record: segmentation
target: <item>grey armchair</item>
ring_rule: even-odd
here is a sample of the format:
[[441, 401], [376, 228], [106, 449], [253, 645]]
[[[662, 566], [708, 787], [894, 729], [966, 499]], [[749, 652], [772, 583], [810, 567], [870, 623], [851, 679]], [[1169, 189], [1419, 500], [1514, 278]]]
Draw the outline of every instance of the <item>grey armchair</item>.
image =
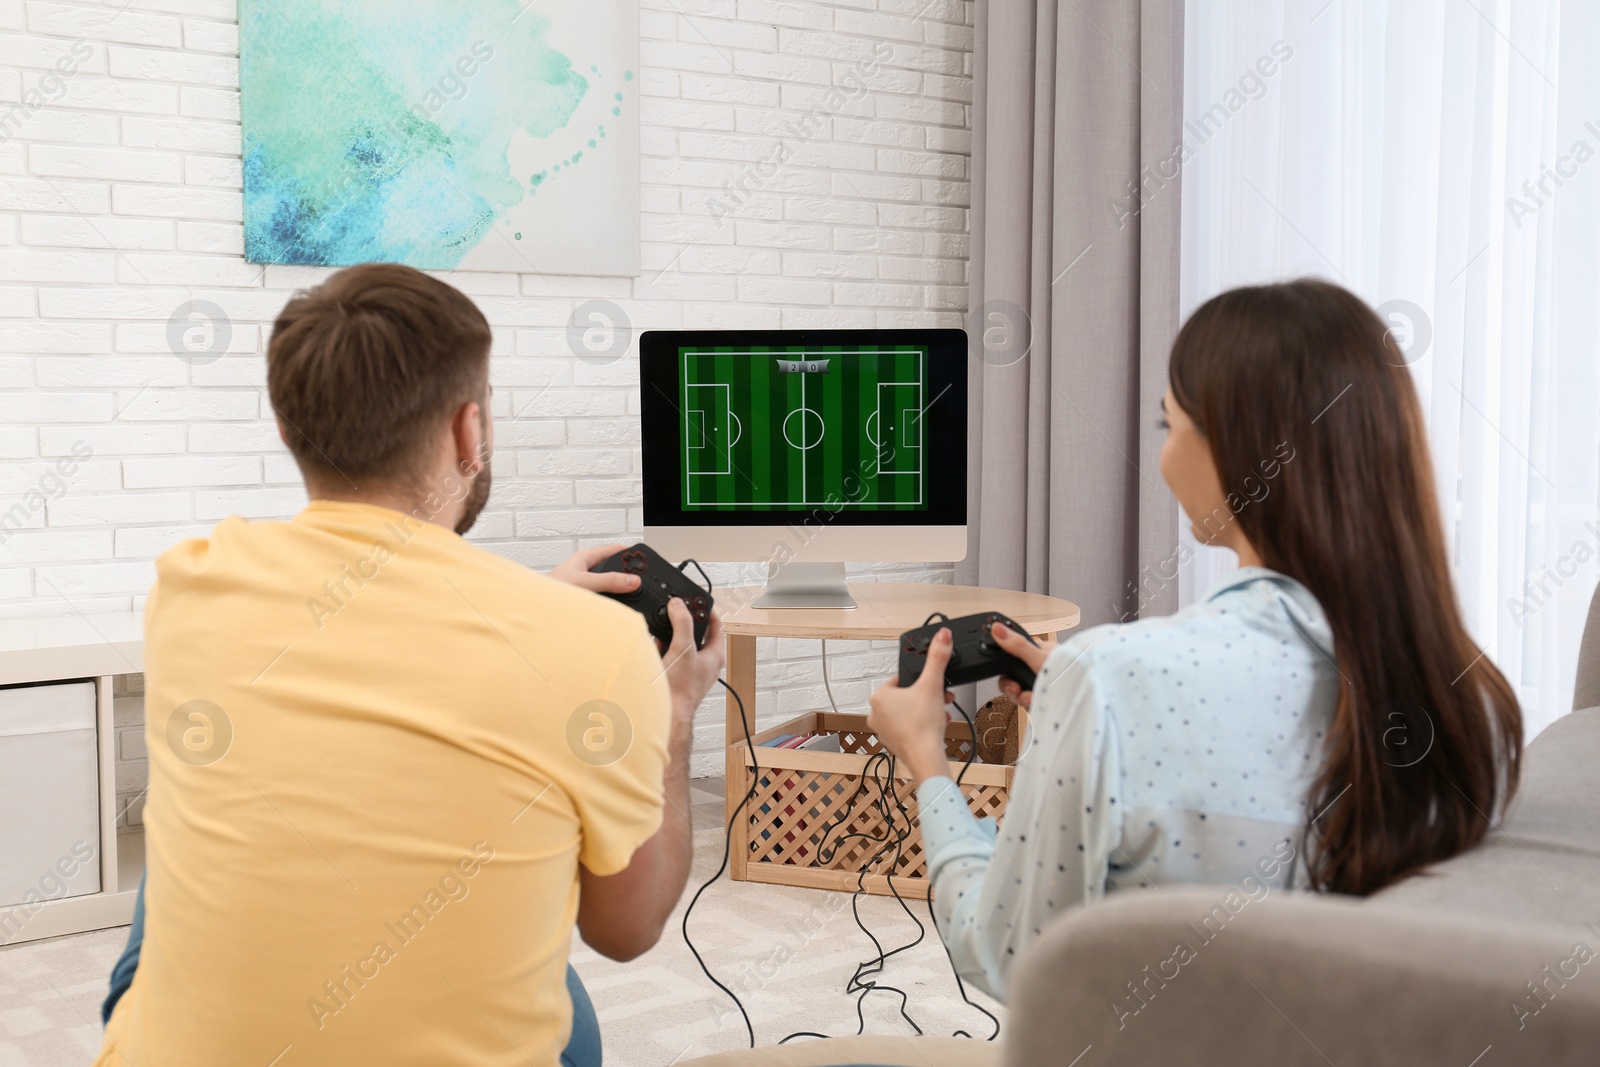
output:
[[1519, 794], [1503, 825], [1483, 845], [1368, 899], [1277, 892], [1246, 905], [1208, 942], [1194, 932], [1228, 887], [1203, 886], [1118, 896], [1060, 919], [1031, 950], [1016, 976], [1001, 1046], [954, 1039], [867, 1038], [734, 1053], [700, 1059], [685, 1067], [820, 1067], [837, 1064], [931, 1067], [1004, 1064], [1008, 1067], [1197, 1067], [1237, 1063], [1291, 1065], [1590, 1065], [1600, 1062], [1600, 762], [1600, 602], [1597, 592], [1584, 637], [1575, 687], [1580, 708], [1552, 725], [1528, 747]]

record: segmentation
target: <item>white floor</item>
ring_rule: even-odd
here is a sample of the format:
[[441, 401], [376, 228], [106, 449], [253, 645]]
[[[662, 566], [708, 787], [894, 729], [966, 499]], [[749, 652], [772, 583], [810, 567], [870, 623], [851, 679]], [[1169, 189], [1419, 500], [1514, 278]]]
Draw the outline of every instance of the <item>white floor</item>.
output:
[[[806, 1030], [840, 1036], [857, 1032], [856, 997], [843, 991], [857, 963], [878, 953], [855, 923], [847, 894], [724, 881], [707, 890], [691, 919], [690, 936], [719, 979], [739, 993], [752, 1017], [758, 1044], [772, 1044], [793, 1031]], [[745, 1047], [749, 1040], [738, 1010], [703, 976], [680, 933], [682, 911], [694, 889], [717, 868], [723, 848], [721, 780], [695, 782], [696, 855], [691, 887], [659, 946], [627, 965], [606, 960], [575, 939], [572, 960], [589, 990], [601, 1022], [607, 1067], [658, 1067], [703, 1054]], [[124, 945], [126, 927], [0, 948], [0, 1067], [75, 1067], [91, 1061], [100, 1048], [99, 1008], [109, 971]], [[960, 999], [946, 957], [936, 941], [923, 903], [912, 905], [927, 931], [922, 944], [893, 958], [877, 981], [906, 991], [909, 1015], [929, 1034], [948, 1035], [959, 1028], [985, 1039], [994, 1025]], [[892, 898], [862, 897], [859, 916], [887, 950], [913, 940], [917, 929]], [[900, 996], [882, 990], [867, 997], [864, 1012], [868, 1034], [914, 1034], [899, 1012]], [[969, 987], [968, 995], [1004, 1020], [1003, 1010]]]

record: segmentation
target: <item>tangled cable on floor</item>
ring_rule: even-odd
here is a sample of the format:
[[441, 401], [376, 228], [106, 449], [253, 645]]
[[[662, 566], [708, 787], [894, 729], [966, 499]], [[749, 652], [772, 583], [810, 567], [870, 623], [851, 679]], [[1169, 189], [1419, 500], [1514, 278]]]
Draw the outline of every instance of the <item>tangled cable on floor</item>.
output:
[[[824, 827], [818, 846], [818, 861], [829, 864], [843, 843], [853, 838], [875, 842], [879, 846], [861, 868], [851, 900], [852, 914], [859, 929], [872, 943], [877, 955], [859, 963], [844, 988], [847, 994], [857, 993], [858, 1037], [865, 1032], [864, 1002], [870, 993], [882, 991], [899, 996], [899, 1013], [920, 1037], [924, 1029], [908, 1014], [909, 996], [904, 990], [873, 979], [881, 974], [890, 958], [916, 947], [924, 938], [926, 929], [894, 885], [894, 874], [911, 831], [910, 813], [898, 793], [895, 756], [882, 750], [868, 758], [854, 792], [834, 820]], [[683, 916], [682, 933], [686, 944], [706, 977], [733, 1001], [743, 1019], [752, 1049], [756, 1045], [753, 1025], [744, 1004], [729, 987], [716, 978], [693, 943], [688, 930], [689, 918], [703, 893], [722, 876], [730, 862], [732, 829], [756, 794], [761, 778], [748, 716], [740, 695], [722, 679], [717, 679], [737, 703], [751, 765], [751, 785], [727, 821], [722, 859], [716, 872], [698, 888]], [[861, 919], [858, 903], [865, 890], [865, 878], [892, 850], [894, 854], [884, 877], [889, 890], [919, 932], [910, 942], [888, 951]], [[872, 801], [886, 828], [881, 836], [849, 831], [829, 845], [830, 834], [847, 824], [869, 780], [877, 787]], [[1001, 1025], [997, 1017], [971, 999], [946, 947], [945, 952], [962, 1000], [991, 1020], [995, 1029], [985, 1040], [996, 1040]], [[958, 789], [977, 755], [978, 742], [973, 718], [956, 702], [971, 734], [971, 746], [956, 782]], [[801, 1030], [782, 1038], [780, 1045], [798, 1037], [828, 1038], [833, 1035]], [[824, 640], [822, 671], [830, 703], [837, 712], [828, 678]], [[927, 903], [930, 922], [938, 935], [938, 925], [930, 893]], [[972, 1038], [969, 1032], [958, 1029], [951, 1036]]]

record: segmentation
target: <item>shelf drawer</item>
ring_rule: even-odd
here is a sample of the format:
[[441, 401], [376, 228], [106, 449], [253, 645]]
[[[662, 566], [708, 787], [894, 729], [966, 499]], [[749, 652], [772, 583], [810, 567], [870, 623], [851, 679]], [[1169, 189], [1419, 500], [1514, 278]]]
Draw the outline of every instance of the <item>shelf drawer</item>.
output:
[[97, 758], [96, 693], [93, 681], [0, 688], [0, 849], [0, 906], [98, 893], [101, 888], [99, 853], [99, 780]]

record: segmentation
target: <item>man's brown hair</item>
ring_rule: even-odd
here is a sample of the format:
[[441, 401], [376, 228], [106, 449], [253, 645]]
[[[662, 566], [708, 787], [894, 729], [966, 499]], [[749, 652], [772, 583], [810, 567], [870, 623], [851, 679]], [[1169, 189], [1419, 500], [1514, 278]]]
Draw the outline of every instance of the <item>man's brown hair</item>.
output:
[[268, 391], [289, 448], [309, 482], [347, 479], [360, 489], [372, 483], [407, 484], [423, 474], [418, 468], [426, 441], [462, 403], [485, 400], [491, 334], [486, 320], [471, 300], [451, 286], [408, 266], [375, 262], [347, 268], [291, 299], [275, 321], [267, 355]]

